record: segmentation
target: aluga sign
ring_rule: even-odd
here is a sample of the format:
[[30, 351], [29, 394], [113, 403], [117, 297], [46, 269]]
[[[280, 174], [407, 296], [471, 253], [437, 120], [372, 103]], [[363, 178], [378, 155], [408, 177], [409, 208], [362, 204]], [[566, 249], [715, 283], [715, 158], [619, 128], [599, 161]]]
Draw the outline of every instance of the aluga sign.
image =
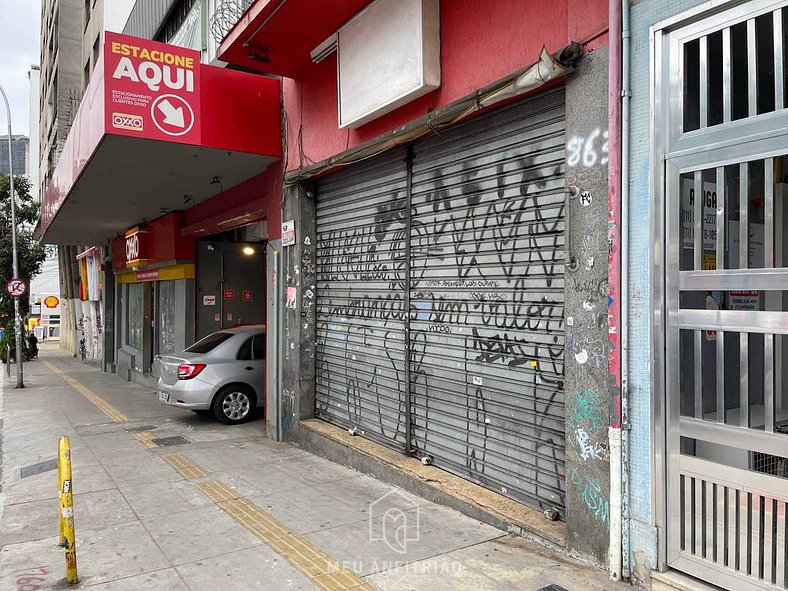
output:
[[198, 145], [201, 143], [200, 119], [200, 53], [193, 50], [108, 32], [105, 39], [104, 54], [106, 128], [114, 134]]

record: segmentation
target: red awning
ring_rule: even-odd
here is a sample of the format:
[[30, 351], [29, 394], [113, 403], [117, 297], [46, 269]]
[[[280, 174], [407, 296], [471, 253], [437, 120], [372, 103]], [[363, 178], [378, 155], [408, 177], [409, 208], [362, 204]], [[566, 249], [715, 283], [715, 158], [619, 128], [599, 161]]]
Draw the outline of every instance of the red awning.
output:
[[311, 61], [310, 52], [336, 32], [336, 30], [369, 4], [371, 0], [286, 0], [256, 0], [223, 40], [218, 51], [218, 59], [253, 70], [275, 74], [295, 79]]
[[44, 242], [60, 244], [99, 244], [146, 220], [154, 219], [170, 211], [185, 209], [260, 174], [281, 156], [280, 81], [271, 78], [200, 64], [200, 52], [106, 32], [104, 51], [94, 70], [43, 200], [40, 229]]

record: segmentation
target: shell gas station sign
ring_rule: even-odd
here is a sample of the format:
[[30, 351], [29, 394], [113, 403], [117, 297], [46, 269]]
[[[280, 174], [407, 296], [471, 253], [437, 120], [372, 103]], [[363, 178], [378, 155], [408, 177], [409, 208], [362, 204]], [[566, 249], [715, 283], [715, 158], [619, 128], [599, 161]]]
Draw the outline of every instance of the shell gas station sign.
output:
[[195, 123], [200, 119], [200, 52], [193, 50], [107, 32], [105, 40], [104, 69], [106, 82], [105, 89], [105, 107], [106, 128], [119, 135], [140, 136], [149, 139], [196, 144], [200, 144], [200, 125]]

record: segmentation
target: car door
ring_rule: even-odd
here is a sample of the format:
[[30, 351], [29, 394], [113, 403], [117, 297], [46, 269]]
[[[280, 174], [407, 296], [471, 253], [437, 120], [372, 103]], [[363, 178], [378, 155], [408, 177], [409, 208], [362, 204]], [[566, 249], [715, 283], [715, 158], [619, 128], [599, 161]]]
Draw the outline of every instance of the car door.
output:
[[236, 357], [240, 372], [242, 373], [242, 381], [253, 387], [258, 396], [258, 403], [262, 400], [262, 396], [264, 391], [264, 371], [263, 367], [265, 352], [265, 342], [264, 335], [260, 334], [256, 334], [251, 336], [243, 343], [239, 349]]
[[266, 346], [266, 334], [257, 334], [253, 336], [252, 345], [252, 361], [254, 381], [253, 385], [258, 395], [258, 403], [262, 403], [265, 390], [265, 368]]

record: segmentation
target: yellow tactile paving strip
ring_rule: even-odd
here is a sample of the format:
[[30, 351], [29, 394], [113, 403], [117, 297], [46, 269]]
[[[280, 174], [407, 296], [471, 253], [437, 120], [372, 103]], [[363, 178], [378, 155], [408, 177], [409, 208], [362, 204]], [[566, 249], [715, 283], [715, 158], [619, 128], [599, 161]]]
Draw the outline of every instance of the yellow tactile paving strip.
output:
[[248, 500], [239, 496], [225, 484], [219, 481], [209, 481], [196, 485], [224, 511], [243, 525], [294, 566], [303, 572], [312, 582], [325, 591], [374, 591], [374, 587], [365, 582], [354, 572], [345, 568], [331, 557]]
[[156, 448], [159, 446], [152, 440], [156, 437], [152, 433], [146, 432], [133, 433], [133, 437], [139, 441], [144, 445], [149, 448]]
[[207, 477], [207, 472], [203, 468], [183, 454], [176, 454], [161, 457], [177, 472], [186, 479], [195, 479]]
[[97, 407], [100, 410], [112, 421], [118, 423], [128, 422], [128, 417], [116, 408], [66, 373], [49, 362], [45, 360], [41, 360], [44, 365], [54, 373], [58, 374], [63, 379], [84, 397]]

